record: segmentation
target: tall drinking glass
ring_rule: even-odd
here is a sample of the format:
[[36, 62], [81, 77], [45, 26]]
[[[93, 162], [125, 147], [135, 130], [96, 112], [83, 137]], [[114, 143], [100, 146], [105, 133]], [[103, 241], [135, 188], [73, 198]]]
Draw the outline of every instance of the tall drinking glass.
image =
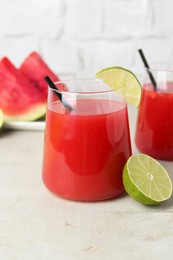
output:
[[45, 186], [55, 194], [68, 199], [79, 201], [94, 201], [103, 200], [115, 197], [124, 192], [122, 180], [122, 171], [125, 164], [131, 153], [131, 149], [127, 108], [126, 104], [118, 94], [105, 85], [101, 80], [69, 80], [55, 84], [60, 89], [63, 84], [68, 91], [59, 91], [65, 101], [70, 104], [73, 110], [68, 112], [55, 94], [55, 91], [49, 88], [46, 121], [44, 148], [43, 165], [42, 175]]
[[142, 152], [154, 157], [155, 158], [165, 160], [173, 160], [173, 67], [168, 67], [168, 64], [158, 64], [160, 65], [155, 64], [149, 71], [153, 75], [157, 86], [155, 90], [152, 85], [147, 72], [144, 82], [141, 101], [138, 113], [136, 129], [136, 134], [135, 139], [137, 148]]

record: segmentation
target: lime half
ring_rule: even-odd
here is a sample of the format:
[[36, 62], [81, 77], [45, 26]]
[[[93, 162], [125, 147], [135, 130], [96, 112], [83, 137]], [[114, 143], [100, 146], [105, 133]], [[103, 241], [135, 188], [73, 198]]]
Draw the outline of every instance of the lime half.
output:
[[137, 154], [131, 156], [126, 163], [123, 172], [123, 181], [124, 187], [127, 193], [132, 197], [139, 202], [143, 204], [149, 205], [153, 205], [158, 204], [170, 198], [172, 194], [172, 183], [170, 178], [167, 172], [161, 164], [151, 157], [147, 155], [143, 154]]
[[100, 71], [95, 76], [103, 80], [108, 86], [114, 90], [118, 91], [122, 95], [123, 95], [125, 101], [137, 107], [138, 107], [140, 102], [141, 96], [141, 92], [142, 90], [141, 85], [136, 76], [130, 71], [124, 68], [120, 67], [109, 67], [111, 68], [106, 68]]
[[4, 119], [3, 113], [1, 109], [0, 110], [0, 129], [2, 127]]

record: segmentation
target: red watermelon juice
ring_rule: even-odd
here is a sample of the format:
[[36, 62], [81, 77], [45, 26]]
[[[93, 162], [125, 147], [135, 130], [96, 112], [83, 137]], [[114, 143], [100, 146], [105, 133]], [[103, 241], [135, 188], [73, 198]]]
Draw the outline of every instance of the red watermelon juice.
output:
[[136, 136], [135, 138], [138, 149], [142, 152], [154, 157], [158, 159], [167, 160], [173, 160], [173, 82], [164, 82], [164, 84], [159, 83], [161, 87], [162, 85], [162, 90], [156, 90], [158, 91], [153, 90], [153, 86], [150, 84], [144, 85], [142, 93], [141, 101], [138, 113], [136, 131]]
[[55, 194], [68, 199], [79, 201], [92, 201], [103, 200], [115, 197], [124, 192], [122, 181], [122, 171], [125, 164], [131, 153], [127, 108], [124, 102], [112, 99], [90, 98], [90, 94], [87, 98], [80, 98], [75, 100], [75, 104], [73, 104], [74, 110], [69, 112], [65, 109], [59, 100], [53, 102], [48, 104], [46, 120], [44, 151], [43, 164], [43, 181], [47, 188]]

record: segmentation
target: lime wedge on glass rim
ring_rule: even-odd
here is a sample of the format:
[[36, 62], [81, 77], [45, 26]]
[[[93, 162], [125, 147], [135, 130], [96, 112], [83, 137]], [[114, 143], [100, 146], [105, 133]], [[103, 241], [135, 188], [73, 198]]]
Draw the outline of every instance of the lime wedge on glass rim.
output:
[[97, 77], [104, 81], [108, 86], [114, 90], [118, 91], [124, 98], [124, 100], [128, 103], [133, 105], [138, 108], [140, 101], [142, 88], [140, 83], [136, 76], [135, 77], [134, 73], [127, 69], [120, 67], [110, 67], [102, 70], [97, 73], [96, 76]]
[[127, 193], [133, 198], [139, 202], [146, 205], [155, 205], [167, 200], [171, 197], [172, 193], [172, 182], [167, 172], [163, 166], [157, 161], [151, 157], [147, 155], [143, 154], [137, 154], [131, 156], [127, 161], [124, 167], [123, 172], [123, 181], [124, 187]]
[[0, 108], [0, 129], [2, 127], [4, 120], [4, 118], [2, 110]]

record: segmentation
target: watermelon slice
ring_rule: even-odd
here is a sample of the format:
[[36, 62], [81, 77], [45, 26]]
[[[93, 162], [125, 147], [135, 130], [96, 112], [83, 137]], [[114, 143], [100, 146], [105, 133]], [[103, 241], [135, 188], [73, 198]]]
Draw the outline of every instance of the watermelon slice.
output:
[[1, 129], [3, 125], [4, 117], [2, 110], [0, 108], [0, 129]]
[[[35, 52], [33, 52], [28, 56], [26, 58], [21, 65], [19, 69], [32, 83], [33, 84], [39, 89], [42, 94], [43, 100], [44, 101], [48, 100], [47, 99], [48, 88], [47, 84], [44, 79], [45, 76], [48, 76], [55, 82], [59, 81], [59, 77], [53, 72], [43, 60], [39, 54]], [[64, 85], [62, 85], [62, 89], [60, 90], [65, 90], [64, 87]]]
[[42, 95], [38, 89], [34, 85], [12, 64], [8, 58], [4, 57], [0, 62], [0, 107], [4, 114], [4, 119], [7, 121], [15, 120], [26, 121], [32, 121], [37, 119], [45, 115], [46, 109], [46, 102], [43, 102]]

